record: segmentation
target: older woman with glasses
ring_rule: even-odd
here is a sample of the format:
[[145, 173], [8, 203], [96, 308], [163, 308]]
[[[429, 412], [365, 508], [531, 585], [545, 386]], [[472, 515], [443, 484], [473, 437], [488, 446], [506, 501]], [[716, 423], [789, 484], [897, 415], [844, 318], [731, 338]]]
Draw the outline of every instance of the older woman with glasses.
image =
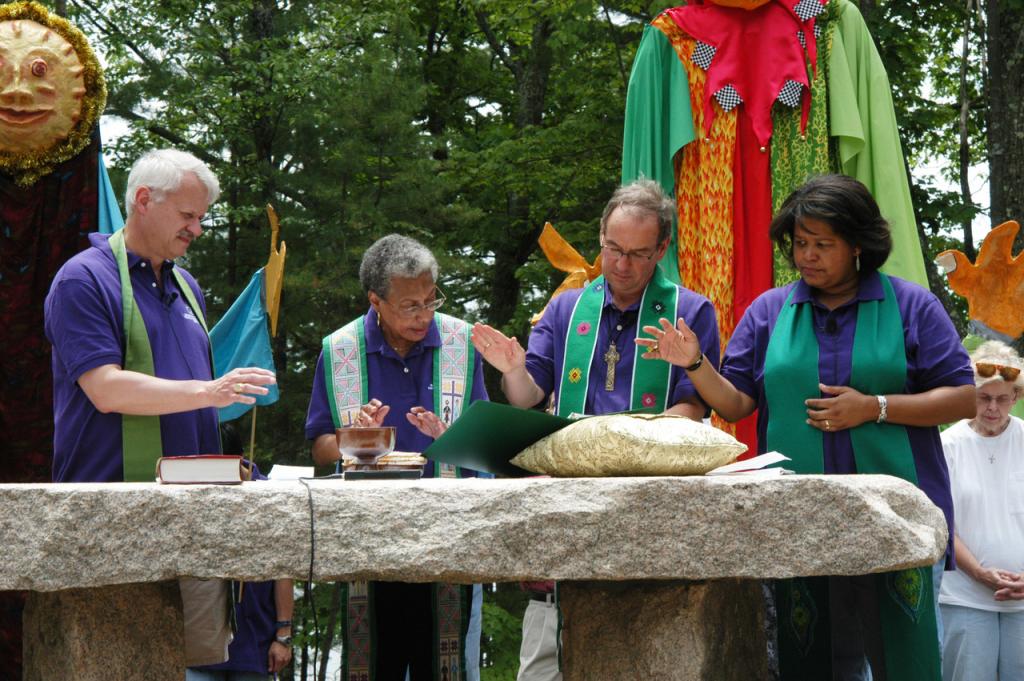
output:
[[[408, 237], [393, 234], [380, 239], [365, 251], [358, 274], [371, 309], [324, 338], [316, 369], [306, 424], [306, 437], [312, 441], [313, 459], [320, 466], [339, 460], [335, 428], [395, 426], [397, 451], [421, 452], [453, 422], [472, 401], [487, 398], [480, 358], [469, 345], [470, 326], [461, 320], [438, 312], [445, 299], [437, 287], [438, 263], [427, 247]], [[364, 629], [365, 654], [345, 655], [343, 678], [363, 678], [373, 681], [403, 681], [408, 673], [411, 681], [441, 681], [445, 670], [461, 669], [471, 680], [479, 660], [479, 629], [468, 636], [466, 616], [455, 633], [443, 633], [435, 613], [470, 613], [469, 600], [473, 599], [472, 619], [479, 617], [479, 586], [471, 596], [468, 586], [384, 583], [350, 584], [345, 589], [350, 630], [344, 631], [346, 650], [361, 650], [357, 629]], [[476, 472], [428, 461], [423, 474], [428, 477], [469, 477]], [[461, 651], [466, 650], [466, 660], [460, 659]]]
[[[636, 341], [648, 349], [646, 357], [659, 358], [684, 367], [703, 400], [725, 419], [733, 422], [758, 410], [758, 448], [779, 451], [793, 459], [786, 465], [800, 473], [882, 473], [901, 477], [919, 486], [944, 513], [952, 529], [952, 500], [937, 425], [973, 415], [975, 391], [968, 357], [949, 318], [935, 296], [916, 285], [878, 272], [892, 250], [889, 228], [867, 187], [850, 177], [831, 175], [812, 179], [788, 196], [770, 226], [771, 236], [801, 274], [798, 282], [763, 293], [747, 309], [729, 342], [720, 371], [711, 363], [698, 361], [706, 349], [681, 318], [675, 326], [663, 318], [660, 327], [645, 327], [655, 339]], [[935, 591], [942, 565], [881, 575], [785, 580], [776, 587], [781, 672], [784, 679], [937, 679], [940, 668], [939, 637]], [[843, 541], [842, 528], [837, 528], [836, 541]]]
[[977, 390], [977, 412], [974, 418], [958, 422], [942, 434], [942, 442], [949, 470], [956, 516], [954, 541], [957, 570], [944, 577], [939, 598], [945, 629], [943, 681], [1024, 681], [1024, 421], [1009, 413], [1024, 391], [1021, 358], [1007, 345], [991, 340], [972, 352]]

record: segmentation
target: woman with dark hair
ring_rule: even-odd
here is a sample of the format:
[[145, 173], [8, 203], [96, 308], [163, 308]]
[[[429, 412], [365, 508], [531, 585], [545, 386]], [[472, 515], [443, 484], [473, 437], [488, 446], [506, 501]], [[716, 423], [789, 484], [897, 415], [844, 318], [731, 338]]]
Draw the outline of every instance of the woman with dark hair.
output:
[[[786, 465], [800, 473], [886, 473], [916, 483], [944, 513], [953, 536], [950, 485], [937, 425], [974, 415], [974, 379], [970, 361], [947, 314], [933, 294], [914, 284], [878, 272], [892, 248], [888, 227], [868, 189], [850, 177], [831, 175], [811, 179], [788, 197], [770, 226], [772, 236], [800, 274], [799, 281], [761, 294], [747, 309], [729, 342], [720, 371], [706, 362], [697, 338], [680, 318], [676, 327], [662, 318], [661, 328], [645, 327], [655, 339], [635, 341], [647, 349], [646, 358], [659, 358], [684, 367], [703, 400], [729, 422], [738, 420], [757, 410], [759, 451], [778, 451], [793, 459]], [[934, 573], [926, 568], [862, 577], [785, 580], [776, 585], [781, 673], [784, 679], [940, 679], [939, 640], [934, 591], [942, 571], [942, 560]], [[836, 541], [844, 541], [841, 528], [836, 528]]]

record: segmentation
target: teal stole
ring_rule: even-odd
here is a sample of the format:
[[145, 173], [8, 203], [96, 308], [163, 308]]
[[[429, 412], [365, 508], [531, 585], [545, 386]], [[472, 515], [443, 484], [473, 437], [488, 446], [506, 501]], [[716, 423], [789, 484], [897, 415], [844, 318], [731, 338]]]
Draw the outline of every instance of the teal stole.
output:
[[[769, 415], [766, 449], [782, 452], [793, 460], [786, 465], [802, 475], [823, 473], [823, 433], [807, 424], [806, 399], [819, 397], [819, 349], [814, 329], [811, 303], [792, 303], [794, 287], [783, 305], [766, 349], [764, 382]], [[877, 575], [876, 589], [888, 679], [933, 681], [941, 678], [931, 568], [922, 567]], [[776, 586], [781, 677], [785, 679], [827, 679], [832, 677], [830, 622], [828, 612], [828, 577], [780, 580]], [[902, 316], [889, 278], [880, 272], [884, 299], [858, 303], [850, 386], [867, 395], [904, 393], [906, 378], [906, 354]], [[916, 469], [905, 426], [870, 422], [849, 430], [858, 473], [890, 474], [917, 484]]]
[[[325, 383], [335, 427], [350, 427], [358, 415], [359, 409], [370, 400], [367, 376], [364, 317], [360, 316], [323, 339], [323, 366]], [[433, 410], [449, 426], [470, 402], [474, 379], [475, 351], [470, 342], [470, 325], [449, 315], [435, 313], [435, 320], [441, 339], [441, 345], [433, 351]], [[461, 681], [465, 678], [465, 636], [468, 626], [472, 598], [470, 586], [433, 583], [432, 588], [434, 680]], [[373, 681], [376, 676], [376, 639], [374, 597], [375, 583], [363, 581], [342, 584], [342, 629], [344, 636], [342, 663], [342, 681]], [[461, 467], [435, 462], [434, 477], [465, 477]]]
[[[603, 276], [599, 276], [586, 287], [573, 308], [567, 333], [556, 410], [558, 415], [584, 414], [592, 364], [603, 316], [606, 284]], [[659, 412], [667, 409], [671, 364], [660, 360], [643, 360], [640, 348], [635, 348], [631, 377], [630, 410], [644, 409]], [[643, 326], [659, 326], [659, 318], [666, 317], [675, 323], [678, 306], [679, 287], [667, 279], [659, 266], [645, 289], [640, 303], [636, 337], [641, 337]], [[623, 342], [633, 343], [634, 339], [630, 338]]]
[[[123, 369], [148, 375], [155, 376], [153, 356], [144, 320], [135, 303], [128, 265], [123, 229], [114, 233], [108, 240], [119, 270], [125, 347]], [[163, 453], [159, 416], [146, 416], [122, 414], [122, 450], [124, 477], [125, 482], [154, 482], [157, 462]], [[208, 334], [205, 318], [190, 286], [178, 270], [173, 267], [172, 274], [184, 298], [204, 330]], [[212, 377], [213, 367], [211, 354], [210, 363]]]

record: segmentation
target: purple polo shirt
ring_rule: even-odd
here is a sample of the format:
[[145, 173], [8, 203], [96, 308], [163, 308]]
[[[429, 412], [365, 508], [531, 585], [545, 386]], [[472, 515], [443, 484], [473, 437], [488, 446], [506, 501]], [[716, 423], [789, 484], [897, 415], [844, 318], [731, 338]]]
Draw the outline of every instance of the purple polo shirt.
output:
[[[770, 415], [765, 395], [763, 375], [766, 350], [778, 316], [789, 292], [795, 287], [793, 303], [811, 302], [816, 337], [819, 345], [819, 374], [822, 384], [839, 386], [849, 385], [852, 367], [852, 354], [858, 302], [883, 299], [884, 294], [879, 274], [873, 273], [862, 279], [856, 298], [831, 312], [812, 298], [811, 290], [803, 280], [762, 294], [750, 306], [740, 321], [727, 346], [721, 372], [733, 385], [757, 401], [759, 450], [765, 452], [767, 424]], [[974, 376], [969, 358], [949, 317], [936, 297], [918, 285], [889, 276], [903, 321], [907, 367], [907, 378], [904, 391], [909, 394], [919, 393], [943, 386], [974, 385]], [[907, 427], [910, 446], [913, 453], [919, 486], [933, 502], [943, 510], [952, 534], [953, 509], [948, 472], [937, 427]], [[857, 473], [849, 430], [823, 433], [824, 469], [826, 473]]]
[[[639, 301], [622, 312], [614, 305], [610, 288], [604, 285], [604, 308], [597, 334], [594, 356], [589, 369], [589, 380], [585, 405], [585, 414], [605, 414], [630, 410], [632, 369], [636, 350], [634, 340], [637, 334]], [[545, 394], [544, 405], [548, 396], [560, 388], [567, 334], [576, 332], [569, 327], [574, 306], [585, 289], [568, 290], [552, 300], [541, 319], [530, 334], [526, 359], [526, 368]], [[697, 335], [708, 361], [717, 366], [720, 354], [719, 334], [714, 307], [708, 299], [685, 288], [680, 287], [676, 312]], [[670, 392], [666, 405], [671, 406], [698, 394], [681, 367], [673, 367], [670, 376]], [[616, 364], [614, 391], [605, 391], [606, 364], [603, 357], [613, 340], [620, 356]]]
[[[100, 414], [76, 382], [85, 372], [106, 364], [122, 365], [124, 329], [120, 280], [116, 262], [105, 234], [90, 234], [91, 247], [71, 258], [57, 273], [45, 302], [45, 333], [52, 346], [52, 366], [54, 385], [54, 438], [53, 481], [106, 482], [123, 480], [122, 453], [122, 419], [119, 413]], [[166, 260], [161, 268], [162, 288], [158, 284], [149, 262], [128, 251], [128, 264], [136, 302], [146, 326], [153, 355], [155, 376], [176, 380], [211, 380], [209, 338], [185, 300], [171, 272], [174, 264]], [[186, 455], [220, 453], [217, 410], [212, 408], [159, 416], [164, 455]], [[204, 305], [201, 291], [192, 276], [179, 267], [200, 305]]]
[[[434, 349], [440, 347], [441, 341], [436, 323], [432, 321], [426, 337], [412, 348], [403, 359], [385, 340], [379, 326], [377, 313], [371, 308], [364, 317], [364, 332], [366, 355], [367, 385], [369, 399], [376, 399], [391, 408], [382, 425], [396, 427], [396, 451], [422, 452], [434, 441], [408, 422], [406, 415], [413, 406], [421, 406], [429, 410], [434, 410], [433, 361]], [[324, 378], [322, 350], [317, 363], [305, 429], [306, 439], [313, 440], [324, 434], [333, 434], [335, 430]], [[474, 374], [470, 402], [489, 399], [484, 384], [481, 356], [474, 352]], [[433, 475], [433, 461], [428, 461], [424, 473], [425, 478]]]

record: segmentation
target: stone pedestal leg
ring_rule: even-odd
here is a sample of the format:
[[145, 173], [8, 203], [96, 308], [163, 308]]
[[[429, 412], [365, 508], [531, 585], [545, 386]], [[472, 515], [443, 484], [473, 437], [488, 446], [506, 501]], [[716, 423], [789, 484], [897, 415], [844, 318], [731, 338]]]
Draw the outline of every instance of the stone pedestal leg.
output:
[[660, 680], [755, 681], [768, 678], [763, 599], [759, 583], [751, 580], [718, 580], [703, 582], [559, 582], [559, 594], [563, 619], [562, 640], [562, 668], [565, 681], [647, 681]]
[[23, 645], [24, 681], [109, 681], [114, 678], [123, 681], [182, 681], [185, 671], [182, 609], [178, 583], [174, 582], [130, 584], [106, 587], [30, 593], [24, 613], [23, 626], [24, 632]]

